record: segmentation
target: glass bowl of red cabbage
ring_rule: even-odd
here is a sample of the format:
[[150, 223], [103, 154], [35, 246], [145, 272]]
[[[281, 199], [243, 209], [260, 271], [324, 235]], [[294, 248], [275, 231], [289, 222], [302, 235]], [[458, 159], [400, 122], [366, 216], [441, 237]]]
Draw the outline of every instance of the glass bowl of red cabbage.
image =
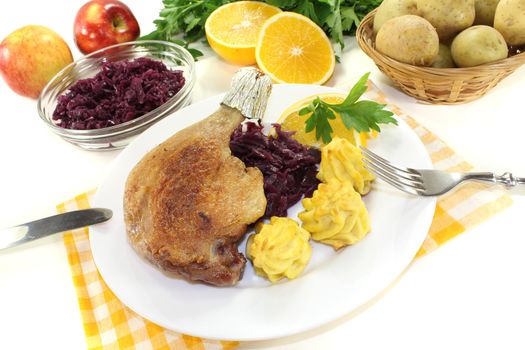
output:
[[123, 43], [111, 46], [82, 57], [63, 69], [46, 86], [38, 98], [38, 111], [41, 118], [53, 132], [72, 144], [88, 150], [109, 150], [123, 148], [138, 135], [156, 122], [190, 103], [192, 90], [195, 84], [195, 62], [190, 53], [183, 47], [167, 41], [147, 40]]

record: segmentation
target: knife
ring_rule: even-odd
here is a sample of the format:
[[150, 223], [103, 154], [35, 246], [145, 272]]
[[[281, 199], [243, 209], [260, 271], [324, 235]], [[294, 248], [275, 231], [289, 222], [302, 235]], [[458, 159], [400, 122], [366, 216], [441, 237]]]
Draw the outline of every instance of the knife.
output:
[[0, 229], [0, 250], [6, 249], [60, 232], [67, 231], [107, 221], [114, 215], [110, 209], [98, 208], [92, 208], [90, 209], [78, 210], [52, 216], [5, 229]]

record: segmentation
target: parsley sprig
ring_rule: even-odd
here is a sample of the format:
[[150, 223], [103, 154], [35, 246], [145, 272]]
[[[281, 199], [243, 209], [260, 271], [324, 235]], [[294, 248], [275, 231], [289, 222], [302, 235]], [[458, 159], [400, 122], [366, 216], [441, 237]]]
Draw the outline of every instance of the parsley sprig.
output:
[[369, 132], [373, 130], [380, 132], [379, 124], [393, 124], [397, 125], [397, 120], [392, 117], [393, 113], [383, 108], [387, 105], [368, 100], [358, 100], [366, 92], [368, 79], [370, 73], [365, 73], [353, 87], [343, 102], [339, 104], [332, 104], [322, 101], [318, 96], [307, 106], [297, 112], [302, 116], [311, 113], [309, 117], [305, 122], [305, 132], [309, 133], [315, 129], [317, 140], [322, 140], [325, 144], [329, 143], [332, 139], [333, 130], [329, 121], [336, 119], [336, 113], [340, 116], [345, 126], [349, 131], [353, 129], [359, 132]]

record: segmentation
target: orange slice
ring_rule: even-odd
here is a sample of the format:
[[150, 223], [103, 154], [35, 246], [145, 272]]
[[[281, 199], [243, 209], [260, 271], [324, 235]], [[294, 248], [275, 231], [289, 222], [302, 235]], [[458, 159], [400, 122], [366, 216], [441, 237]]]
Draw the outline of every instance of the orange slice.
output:
[[321, 28], [307, 17], [296, 13], [288, 12], [282, 12], [267, 20], [262, 27], [258, 39], [256, 49], [256, 58], [258, 66], [276, 82], [283, 83], [323, 84], [332, 76], [335, 65], [335, 58], [331, 43], [327, 36]]
[[[307, 105], [318, 96], [323, 101], [328, 103], [337, 104], [343, 102], [346, 97], [344, 94], [332, 93], [326, 93], [308, 97], [295, 103], [284, 111], [279, 118], [277, 122], [282, 125], [282, 130], [295, 132], [292, 137], [299, 142], [305, 145], [319, 147], [324, 145], [323, 140], [316, 140], [315, 130], [308, 133], [305, 132], [305, 121], [310, 117], [311, 113], [302, 116], [298, 114], [299, 110]], [[354, 145], [361, 145], [366, 146], [367, 140], [370, 136], [369, 133], [359, 133], [354, 130], [348, 130], [342, 121], [341, 117], [336, 112], [336, 120], [328, 120], [333, 130], [332, 138], [337, 137], [345, 138]], [[378, 134], [374, 131], [372, 131], [372, 138]]]
[[255, 54], [255, 49], [258, 35], [263, 24], [267, 19], [276, 14], [282, 12], [279, 8], [258, 1], [239, 1], [224, 5], [216, 9], [207, 19], [205, 25], [205, 31], [208, 42], [214, 51], [225, 60], [238, 65], [251, 65], [256, 63]]

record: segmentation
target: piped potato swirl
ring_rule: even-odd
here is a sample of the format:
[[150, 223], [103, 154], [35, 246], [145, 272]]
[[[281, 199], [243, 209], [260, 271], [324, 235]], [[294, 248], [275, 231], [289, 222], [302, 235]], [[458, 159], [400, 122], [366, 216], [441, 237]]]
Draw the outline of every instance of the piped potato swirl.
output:
[[294, 279], [303, 271], [310, 259], [312, 252], [309, 242], [310, 234], [302, 228], [293, 220], [289, 218], [277, 217], [272, 217], [269, 224], [261, 224], [257, 226], [257, 233], [249, 237], [247, 245], [247, 256], [252, 261], [256, 274], [267, 278], [274, 283], [285, 277], [289, 279]]
[[323, 182], [327, 183], [334, 179], [343, 182], [350, 182], [352, 186], [359, 194], [364, 195], [370, 191], [372, 182], [376, 178], [364, 166], [360, 149], [355, 146], [347, 139], [336, 137], [327, 145], [321, 148], [321, 158], [320, 169], [318, 173], [317, 178]]
[[320, 184], [318, 188], [314, 193], [312, 197], [303, 199], [302, 203], [305, 210], [299, 213], [299, 217], [302, 221], [302, 227], [311, 234], [312, 239], [327, 244], [332, 245], [335, 249], [339, 249], [345, 246], [353, 244], [361, 240], [371, 229], [370, 221], [368, 213], [359, 193], [357, 193], [349, 182], [342, 182], [336, 179], [332, 179], [326, 184]]

